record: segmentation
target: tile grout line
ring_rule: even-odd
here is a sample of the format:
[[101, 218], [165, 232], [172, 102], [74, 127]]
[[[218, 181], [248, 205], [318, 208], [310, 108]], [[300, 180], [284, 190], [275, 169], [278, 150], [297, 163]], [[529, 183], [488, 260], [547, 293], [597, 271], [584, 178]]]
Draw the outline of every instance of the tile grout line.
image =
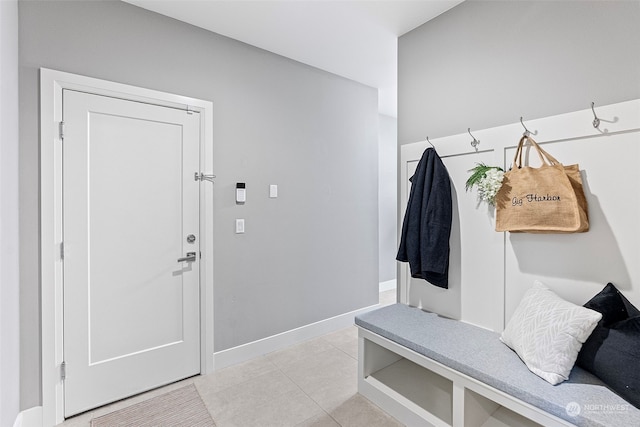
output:
[[[246, 380], [234, 384], [214, 392], [214, 394], [222, 393], [232, 388], [238, 387], [242, 387], [248, 383], [265, 376], [273, 374], [278, 372], [291, 382], [295, 387], [299, 388], [299, 386], [284, 373], [274, 362], [268, 361], [270, 363], [274, 366], [274, 369], [261, 373], [250, 378]], [[198, 393], [201, 397], [212, 419], [217, 423], [213, 413], [209, 409], [209, 405], [206, 403], [204, 398], [200, 392], [197, 385], [194, 384]], [[231, 420], [237, 416], [237, 414], [229, 418], [219, 418], [220, 423], [225, 423]], [[265, 402], [266, 403], [262, 403], [257, 407], [268, 407], [269, 403]], [[283, 392], [278, 392], [277, 396], [283, 395], [289, 393], [285, 391]]]
[[[278, 366], [278, 369], [306, 396], [312, 401], [321, 409], [323, 413], [330, 417], [338, 426], [342, 427], [342, 424], [337, 420], [314, 399], [292, 378]], [[336, 346], [321, 337], [321, 338], [335, 349], [340, 350]], [[310, 419], [314, 417], [310, 417]], [[308, 419], [303, 421], [307, 421]], [[318, 352], [321, 353], [323, 352]]]

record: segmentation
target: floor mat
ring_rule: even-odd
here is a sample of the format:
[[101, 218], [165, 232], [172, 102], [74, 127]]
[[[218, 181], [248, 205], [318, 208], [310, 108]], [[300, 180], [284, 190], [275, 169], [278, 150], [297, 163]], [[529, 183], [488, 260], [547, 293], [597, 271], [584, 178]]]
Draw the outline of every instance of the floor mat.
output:
[[91, 421], [91, 427], [122, 427], [129, 426], [141, 427], [176, 426], [193, 427], [211, 427], [216, 426], [212, 419], [194, 385], [192, 384], [170, 392], [96, 418]]

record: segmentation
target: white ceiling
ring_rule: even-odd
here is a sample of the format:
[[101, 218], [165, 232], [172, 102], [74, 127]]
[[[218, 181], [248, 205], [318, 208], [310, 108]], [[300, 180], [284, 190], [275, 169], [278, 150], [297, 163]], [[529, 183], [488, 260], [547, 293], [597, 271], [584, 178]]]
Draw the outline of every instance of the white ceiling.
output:
[[462, 0], [382, 0], [377, 1], [359, 0], [344, 1], [328, 0], [290, 0], [286, 1], [260, 0], [123, 0], [130, 3], [246, 43], [379, 89], [379, 112], [384, 114], [397, 117], [397, 38], [462, 2]]

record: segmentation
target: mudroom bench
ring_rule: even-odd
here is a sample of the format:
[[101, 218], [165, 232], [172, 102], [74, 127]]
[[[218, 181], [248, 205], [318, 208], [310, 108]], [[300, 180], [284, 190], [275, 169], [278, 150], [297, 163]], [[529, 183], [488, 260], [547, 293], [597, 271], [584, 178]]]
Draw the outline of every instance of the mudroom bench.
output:
[[607, 388], [598, 378], [577, 367], [573, 368], [569, 380], [554, 386], [530, 372], [516, 354], [499, 340], [499, 334], [459, 321], [448, 319], [402, 304], [395, 304], [357, 316], [355, 322], [359, 329], [359, 347], [358, 388], [360, 393], [408, 426], [451, 426], [456, 427], [495, 426], [640, 426], [640, 411]]

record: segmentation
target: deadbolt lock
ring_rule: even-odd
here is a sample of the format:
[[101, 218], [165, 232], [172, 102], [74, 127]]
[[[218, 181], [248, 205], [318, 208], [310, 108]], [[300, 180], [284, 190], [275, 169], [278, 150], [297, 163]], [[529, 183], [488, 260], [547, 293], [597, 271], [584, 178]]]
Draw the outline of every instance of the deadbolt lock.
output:
[[196, 240], [196, 238], [194, 234], [189, 234], [186, 239], [188, 243], [194, 243]]

